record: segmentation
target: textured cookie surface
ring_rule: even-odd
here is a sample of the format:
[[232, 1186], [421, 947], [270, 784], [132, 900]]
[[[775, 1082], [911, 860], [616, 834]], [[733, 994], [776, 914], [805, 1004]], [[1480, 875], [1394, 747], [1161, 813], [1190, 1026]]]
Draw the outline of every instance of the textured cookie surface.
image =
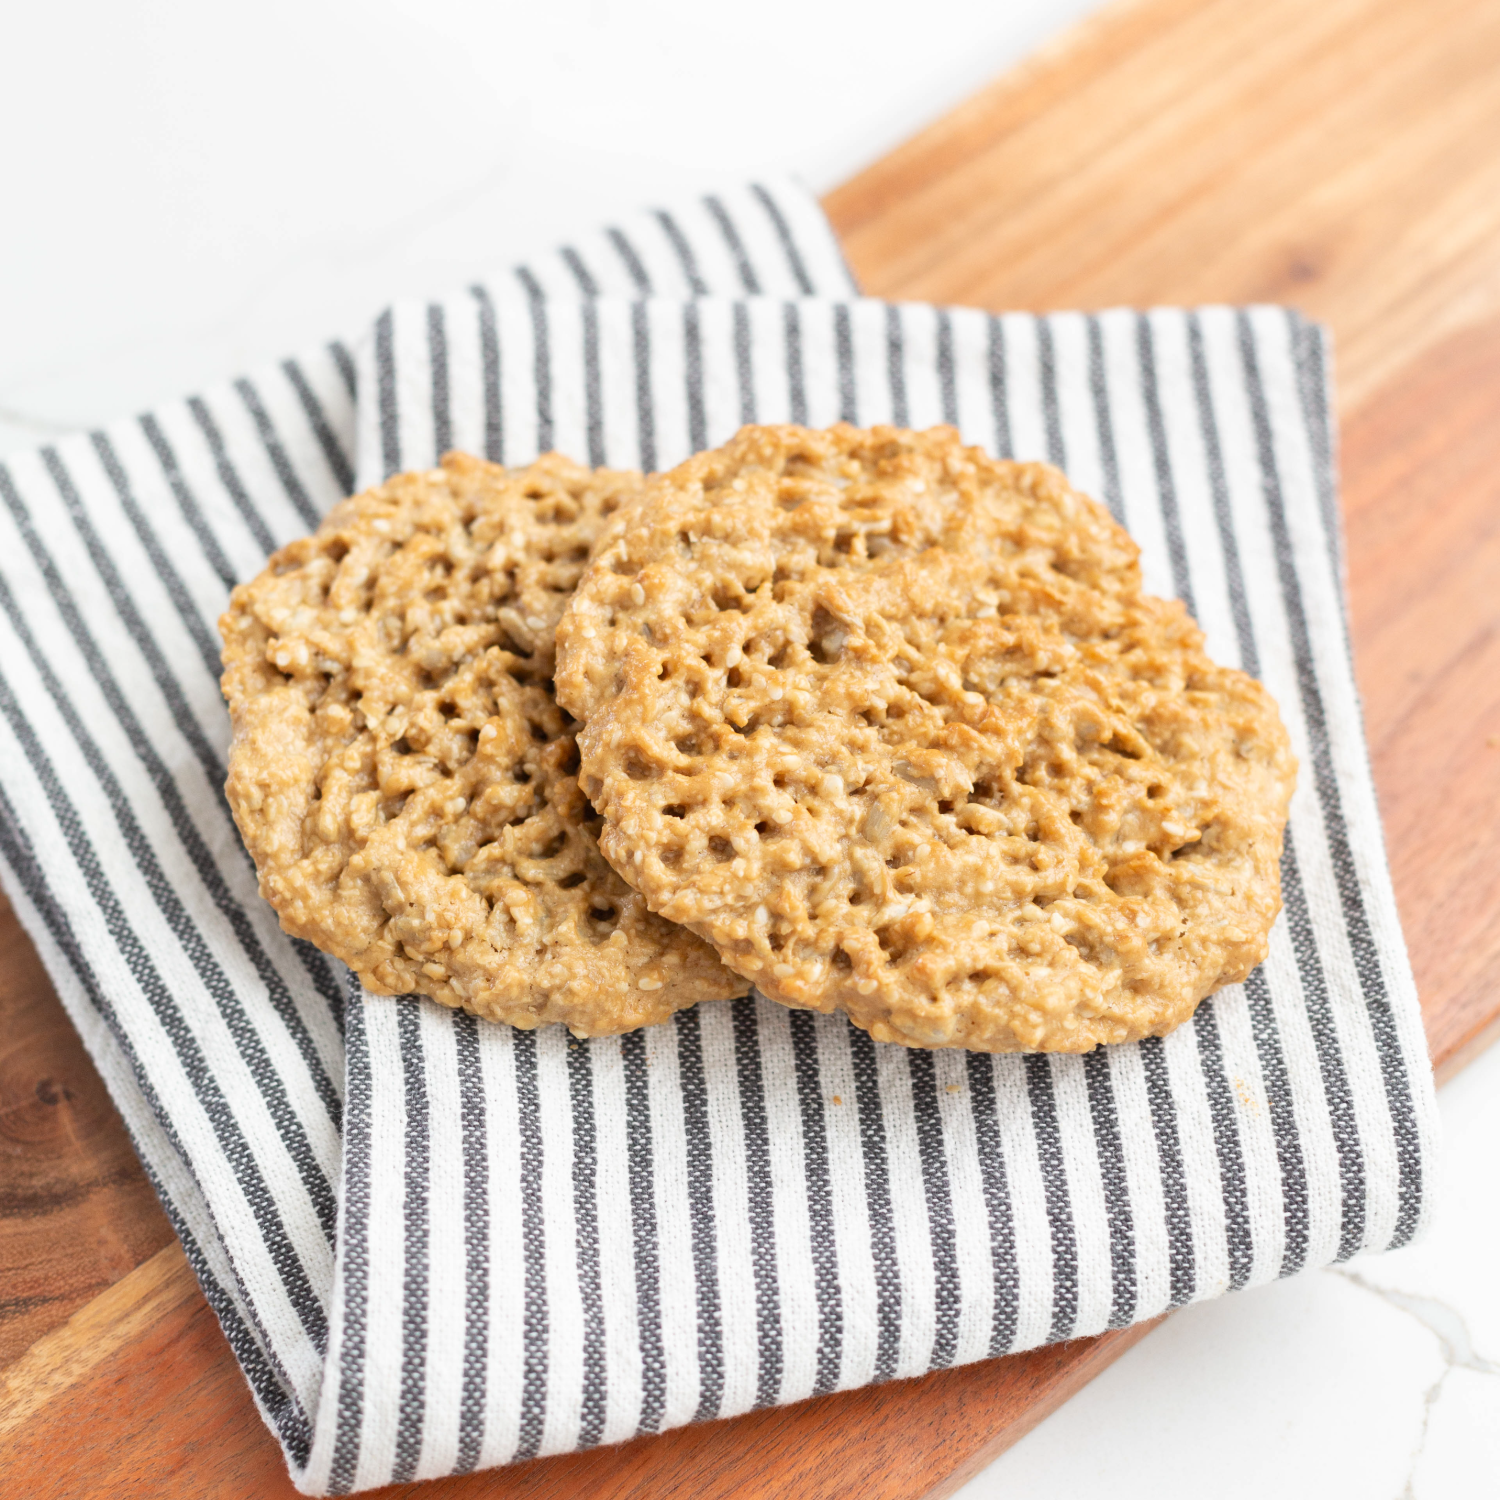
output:
[[1295, 768], [1273, 701], [1252, 678], [1212, 663], [1182, 606], [1142, 596], [1136, 547], [1110, 517], [1047, 466], [994, 461], [944, 428], [923, 432], [746, 428], [725, 447], [648, 481], [641, 502], [612, 521], [558, 629], [558, 699], [581, 719], [582, 786], [604, 817], [602, 851], [657, 911], [698, 931], [768, 995], [792, 1006], [842, 1011], [879, 1039], [926, 1047], [1074, 1051], [1170, 1031], [1215, 987], [1241, 979], [1262, 959], [1280, 901], [1278, 859]]
[[563, 1021], [581, 1035], [612, 1034], [663, 1019], [685, 1005], [746, 990], [703, 941], [651, 912], [599, 855], [596, 817], [577, 787], [574, 724], [557, 706], [551, 686], [555, 624], [610, 511], [640, 488], [639, 475], [586, 470], [553, 454], [517, 471], [452, 454], [438, 470], [402, 476], [337, 506], [316, 534], [279, 550], [260, 576], [236, 589], [223, 619], [225, 692], [234, 725], [227, 793], [235, 818], [284, 928], [346, 961], [377, 993], [418, 993], [523, 1027]]

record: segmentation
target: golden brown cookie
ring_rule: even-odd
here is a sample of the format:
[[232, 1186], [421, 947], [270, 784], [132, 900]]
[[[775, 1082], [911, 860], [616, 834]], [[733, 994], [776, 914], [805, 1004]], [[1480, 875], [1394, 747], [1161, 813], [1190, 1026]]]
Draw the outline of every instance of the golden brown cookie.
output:
[[279, 550], [257, 578], [236, 588], [222, 623], [225, 692], [234, 725], [226, 794], [267, 897], [286, 929], [345, 961], [372, 991], [416, 993], [524, 1028], [563, 1021], [578, 1035], [609, 1035], [658, 1021], [696, 1001], [740, 995], [747, 988], [700, 939], [651, 912], [598, 854], [596, 817], [578, 789], [574, 725], [554, 701], [551, 682], [555, 624], [607, 516], [642, 483], [638, 474], [587, 470], [554, 454], [515, 471], [453, 453], [431, 472], [401, 475], [336, 507], [316, 533]]
[[1255, 680], [1209, 661], [1182, 604], [1143, 597], [1135, 545], [1104, 511], [1048, 466], [995, 461], [944, 427], [921, 433], [838, 428], [758, 427], [647, 482], [641, 501], [611, 522], [558, 629], [558, 699], [581, 719], [582, 786], [605, 819], [600, 848], [656, 911], [699, 932], [769, 996], [795, 1007], [843, 1011], [878, 1039], [925, 1047], [1076, 1051], [1172, 1030], [1217, 986], [1244, 978], [1263, 957], [1279, 903], [1279, 853], [1295, 768], [1273, 701]]

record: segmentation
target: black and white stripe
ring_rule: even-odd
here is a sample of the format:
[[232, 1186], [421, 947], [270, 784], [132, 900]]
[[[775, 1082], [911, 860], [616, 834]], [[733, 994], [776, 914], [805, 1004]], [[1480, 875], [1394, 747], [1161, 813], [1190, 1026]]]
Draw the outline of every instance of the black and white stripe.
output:
[[[1412, 1090], [1422, 1044], [1384, 889], [1380, 991], [1360, 979], [1351, 945], [1361, 939], [1335, 872], [1347, 855], [1304, 788], [1288, 845], [1287, 906], [1267, 967], [1169, 1038], [1082, 1059], [955, 1059], [894, 1053], [835, 1021], [743, 1001], [675, 1023], [675, 1109], [643, 1115], [631, 1151], [657, 1153], [655, 1212], [665, 1222], [672, 1200], [691, 1228], [681, 1263], [700, 1316], [662, 1395], [655, 1387], [657, 1296], [672, 1280], [666, 1259], [641, 1283], [640, 1203], [616, 1227], [638, 1247], [631, 1280], [600, 1286], [605, 1346], [620, 1321], [637, 1339], [631, 1401], [638, 1426], [661, 1404], [698, 1419], [1124, 1324], [1180, 1303], [1401, 1238], [1422, 1205], [1426, 1092]], [[1321, 406], [1308, 398], [1308, 327], [1277, 312], [983, 318], [972, 312], [793, 299], [695, 300], [691, 321], [672, 300], [599, 297], [549, 306], [547, 390], [514, 385], [513, 459], [535, 450], [535, 404], [547, 401], [558, 445], [599, 444], [610, 463], [664, 462], [727, 436], [749, 411], [764, 420], [956, 421], [977, 440], [1059, 460], [1134, 527], [1154, 587], [1192, 596], [1217, 654], [1267, 676], [1283, 701], [1311, 692], [1298, 620], [1339, 629], [1337, 582], [1317, 467], [1329, 453]], [[386, 414], [408, 463], [435, 453], [424, 386], [411, 385]], [[1312, 745], [1335, 732], [1332, 714], [1310, 715], [1292, 702], [1287, 715], [1303, 758], [1357, 753], [1358, 741]], [[395, 368], [421, 370], [424, 309], [398, 307], [391, 316]], [[488, 301], [501, 349], [528, 350], [525, 301], [498, 288]], [[1343, 641], [1317, 657], [1319, 694], [1339, 693], [1355, 725]], [[1296, 463], [1312, 537], [1293, 541], [1281, 465]], [[1244, 341], [1263, 364], [1277, 361], [1279, 409], [1257, 390], [1269, 377], [1247, 362]], [[361, 477], [381, 478], [380, 449], [361, 443]], [[1383, 1025], [1401, 1015], [1401, 1048], [1382, 1054]], [[684, 1171], [668, 1174], [660, 1162], [674, 1140]], [[507, 1034], [481, 1029], [480, 1043], [505, 1048]], [[1392, 974], [1403, 984], [1404, 1008], [1388, 1002]], [[614, 1142], [594, 1137], [600, 1172]], [[596, 1233], [609, 1239], [609, 1214], [601, 1202]]]
[[[1323, 344], [1318, 329], [1275, 309], [1004, 317], [859, 300], [815, 203], [792, 188], [739, 189], [626, 218], [446, 301], [393, 306], [352, 353], [338, 344], [0, 469], [0, 870], [127, 1122], [302, 1489], [332, 1493], [512, 1462], [1078, 1336], [1411, 1237], [1426, 1211], [1433, 1115], [1423, 1039], [1380, 843], [1344, 629]], [[1133, 530], [1151, 588], [1191, 599], [1216, 656], [1261, 675], [1278, 697], [1304, 768], [1286, 851], [1286, 906], [1266, 965], [1166, 1039], [1072, 1059], [905, 1053], [828, 1018], [750, 1000], [701, 1007], [647, 1033], [590, 1042], [490, 1027], [415, 1000], [344, 1003], [342, 971], [280, 933], [255, 888], [220, 792], [227, 728], [217, 696], [213, 623], [229, 587], [349, 489], [457, 446], [519, 464], [547, 447], [618, 466], [663, 467], [755, 420], [829, 421], [954, 424], [991, 451], [1060, 461]]]

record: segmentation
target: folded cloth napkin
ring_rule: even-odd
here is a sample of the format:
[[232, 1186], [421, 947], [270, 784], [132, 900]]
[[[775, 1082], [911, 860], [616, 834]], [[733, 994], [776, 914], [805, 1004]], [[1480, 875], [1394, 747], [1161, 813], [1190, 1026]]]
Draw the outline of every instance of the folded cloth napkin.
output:
[[[814, 202], [781, 184], [635, 218], [447, 302], [393, 306], [352, 354], [341, 345], [0, 466], [0, 851], [7, 888], [106, 1078], [300, 1489], [319, 1495], [512, 1462], [1118, 1327], [1168, 1308], [1411, 1239], [1428, 1211], [1435, 1113], [1421, 1024], [1386, 871], [1344, 627], [1323, 333], [1278, 308], [1012, 317], [860, 300]], [[1216, 657], [1258, 674], [1276, 694], [1302, 766], [1283, 866], [1285, 905], [1266, 964], [1167, 1038], [1062, 1058], [903, 1051], [829, 1018], [751, 1000], [701, 1006], [647, 1032], [589, 1042], [484, 1024], [417, 999], [363, 999], [343, 968], [279, 933], [221, 798], [227, 737], [212, 624], [230, 588], [349, 489], [459, 447], [518, 464], [553, 446], [585, 461], [660, 469], [754, 421], [836, 421], [952, 424], [995, 453], [1051, 459], [1112, 508], [1141, 544], [1148, 586], [1189, 602]]]

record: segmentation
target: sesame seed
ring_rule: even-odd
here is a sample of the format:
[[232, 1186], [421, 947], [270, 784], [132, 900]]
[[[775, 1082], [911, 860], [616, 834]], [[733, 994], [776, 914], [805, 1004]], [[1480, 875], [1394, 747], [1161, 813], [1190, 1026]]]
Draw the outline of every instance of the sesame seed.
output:
[[632, 584], [630, 592], [632, 600], [638, 606], [644, 604], [645, 600], [645, 591], [639, 582]]
[[791, 976], [795, 972], [792, 964], [785, 962], [778, 962], [773, 967], [773, 975], [778, 978], [786, 978]]
[[856, 985], [857, 991], [864, 996], [874, 992], [877, 987], [875, 979], [866, 978], [858, 981]]
[[663, 982], [660, 978], [644, 977], [638, 981], [638, 988], [643, 991], [652, 991], [657, 990], [663, 987]]

